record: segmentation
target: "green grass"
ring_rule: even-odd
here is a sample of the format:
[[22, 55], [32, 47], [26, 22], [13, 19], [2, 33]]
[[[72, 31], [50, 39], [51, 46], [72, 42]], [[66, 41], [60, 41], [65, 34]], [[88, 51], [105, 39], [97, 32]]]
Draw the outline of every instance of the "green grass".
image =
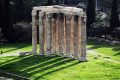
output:
[[[74, 60], [70, 58], [58, 57], [60, 56], [54, 55], [50, 58], [46, 58], [43, 56], [33, 55], [20, 57], [18, 56], [0, 57], [0, 71], [7, 72], [25, 77], [32, 78], [30, 79], [37, 80], [120, 80], [120, 64], [112, 62], [111, 62], [107, 60], [101, 56], [91, 55], [93, 54], [87, 54], [87, 59], [90, 61], [86, 62], [79, 62], [79, 60]], [[108, 43], [91, 40], [88, 40], [88, 45], [87, 47], [101, 53], [111, 57], [113, 59], [119, 60], [118, 58], [120, 57], [119, 55], [113, 56], [120, 51], [118, 46], [114, 46]], [[1, 48], [4, 52], [4, 54], [10, 53], [12, 52], [14, 53], [20, 50], [21, 51], [31, 51], [31, 43], [17, 43], [15, 44], [0, 44], [0, 50]], [[118, 49], [117, 51], [111, 50], [112, 49]], [[108, 50], [111, 54], [106, 53]], [[99, 49], [100, 49], [101, 49], [100, 52]], [[103, 51], [102, 53], [101, 50]], [[110, 47], [111, 49], [109, 49]], [[17, 78], [16, 80], [18, 80]], [[106, 50], [107, 48], [107, 51]]]
[[118, 64], [109, 62], [105, 60], [99, 59], [94, 59], [94, 55], [92, 55], [88, 54], [87, 56], [89, 60], [88, 62], [84, 62], [84, 63], [79, 62], [79, 60], [74, 60], [69, 58], [59, 57], [55, 55], [52, 55], [54, 56], [50, 58], [46, 58], [43, 56], [33, 55], [21, 57], [14, 56], [8, 57], [4, 57], [0, 58], [0, 71], [7, 72], [15, 74], [26, 77], [30, 78], [34, 80], [81, 80], [107, 80], [114, 79], [112, 80], [120, 79], [120, 65]]
[[[3, 44], [5, 43], [2, 44], [1, 42], [0, 47], [0, 51], [2, 51], [4, 55], [5, 54], [12, 53], [16, 53], [22, 51], [32, 51], [32, 43], [15, 43]], [[37, 46], [39, 50], [39, 43]]]
[[92, 40], [88, 40], [87, 48], [95, 51], [99, 53], [101, 53], [107, 56], [110, 56], [112, 60], [113, 59], [119, 61], [120, 61], [120, 45], [115, 45], [111, 43], [108, 43], [100, 41]]

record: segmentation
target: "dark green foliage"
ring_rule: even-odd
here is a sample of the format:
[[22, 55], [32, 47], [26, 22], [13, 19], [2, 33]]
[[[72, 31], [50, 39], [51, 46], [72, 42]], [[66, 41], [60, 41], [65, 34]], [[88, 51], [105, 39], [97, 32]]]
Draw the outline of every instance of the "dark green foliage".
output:
[[70, 6], [69, 2], [67, 1], [69, 0], [64, 0], [64, 4], [68, 6]]
[[4, 27], [3, 26], [2, 23], [3, 25], [3, 0], [0, 0], [0, 28]]
[[89, 29], [95, 20], [95, 5], [94, 0], [88, 0], [87, 11], [87, 28]]
[[77, 8], [82, 8], [85, 12], [87, 8], [87, 6], [83, 3], [79, 3], [77, 6]]
[[116, 40], [120, 40], [120, 27], [119, 27], [117, 28], [116, 28], [112, 31], [111, 36]]
[[48, 1], [46, 5], [55, 5], [55, 2], [52, 0], [48, 0]]
[[61, 4], [59, 0], [56, 0], [56, 5], [57, 5]]
[[20, 20], [20, 22], [23, 21], [26, 15], [25, 14], [26, 11], [25, 10], [24, 4], [23, 0], [16, 0], [15, 7], [15, 11], [14, 9], [15, 15], [14, 14], [15, 18], [15, 21], [19, 22]]
[[4, 10], [3, 21], [2, 27], [3, 25], [2, 30], [2, 32], [4, 37], [7, 41], [11, 42], [15, 41], [14, 36], [14, 32], [12, 20], [10, 12], [9, 1], [10, 0], [5, 0], [4, 4], [4, 8], [3, 12]]
[[17, 25], [15, 27], [15, 33], [16, 33], [14, 37], [16, 38], [17, 42], [31, 42], [32, 37], [31, 33], [32, 35], [32, 27], [30, 23], [24, 22], [19, 22], [21, 23], [17, 23]]
[[12, 9], [12, 15], [14, 22], [14, 23], [23, 21], [30, 22], [31, 22], [31, 14], [32, 8], [34, 5], [34, 1], [32, 2], [33, 1], [29, 1], [25, 0], [27, 1], [21, 0], [17, 0], [13, 3], [15, 3], [14, 7], [12, 7], [11, 11]]
[[[22, 41], [24, 42], [28, 41], [31, 41], [31, 33], [32, 29], [31, 31], [31, 26], [25, 25], [27, 27], [21, 27], [24, 26], [24, 23], [20, 25], [15, 25], [19, 23], [18, 22], [26, 21], [27, 22], [31, 22], [31, 15], [32, 7], [34, 2], [28, 3], [28, 0], [24, 1], [18, 0], [14, 1], [14, 5], [10, 5], [9, 2], [9, 0], [5, 0], [4, 4], [3, 2], [4, 6], [2, 7], [1, 6], [0, 4], [0, 9], [2, 8], [2, 10], [0, 10], [4, 15], [2, 15], [2, 19], [0, 19], [2, 21], [0, 22], [1, 24], [0, 26], [2, 27], [1, 31], [2, 29], [2, 33], [0, 32], [1, 33], [0, 36], [0, 37], [3, 41], [4, 39], [8, 42], [16, 42], [20, 41], [18, 42]], [[12, 16], [11, 14], [12, 12]]]
[[106, 35], [107, 37], [109, 30], [108, 32], [109, 28], [109, 23], [102, 21], [103, 22], [99, 22], [93, 23], [93, 24], [89, 30], [90, 36], [92, 37], [96, 37], [100, 38], [105, 37], [106, 39]]
[[46, 5], [58, 5], [63, 4], [63, 1], [64, 1], [64, 5], [70, 6], [68, 5], [70, 5], [68, 1], [69, 0], [49, 0], [48, 1]]
[[119, 18], [117, 8], [118, 10], [118, 4], [117, 0], [113, 0], [112, 3], [112, 8], [110, 21], [110, 32], [117, 27], [119, 27]]

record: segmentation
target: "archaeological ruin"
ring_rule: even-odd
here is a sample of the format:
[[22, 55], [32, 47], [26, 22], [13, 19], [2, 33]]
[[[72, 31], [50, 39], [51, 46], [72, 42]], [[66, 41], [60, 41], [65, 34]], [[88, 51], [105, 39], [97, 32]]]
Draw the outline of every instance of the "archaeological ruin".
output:
[[[39, 55], [46, 55], [44, 56], [49, 57], [53, 55], [51, 54], [58, 54], [60, 56], [64, 56], [69, 58], [78, 59], [81, 61], [87, 61], [86, 56], [86, 15], [83, 9], [74, 7], [62, 6], [56, 5], [52, 5], [54, 6], [47, 6], [33, 7], [32, 14], [32, 54], [36, 54], [37, 52], [37, 25], [39, 25], [39, 45]], [[39, 20], [38, 22], [37, 16], [39, 13]]]

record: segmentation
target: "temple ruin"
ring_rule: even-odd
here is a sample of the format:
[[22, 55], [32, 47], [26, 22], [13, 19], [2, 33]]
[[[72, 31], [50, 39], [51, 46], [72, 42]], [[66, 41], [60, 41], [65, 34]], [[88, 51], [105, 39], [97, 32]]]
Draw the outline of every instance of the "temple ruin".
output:
[[32, 14], [32, 54], [36, 54], [37, 52], [37, 21], [38, 23], [37, 17], [37, 13], [39, 13], [39, 55], [46, 55], [44, 56], [49, 57], [53, 55], [51, 54], [58, 54], [59, 56], [63, 56], [76, 59], [80, 59], [80, 61], [87, 61], [86, 56], [86, 15], [84, 11], [83, 13], [83, 9], [73, 7], [63, 6], [56, 5], [52, 6], [47, 6], [33, 7]]

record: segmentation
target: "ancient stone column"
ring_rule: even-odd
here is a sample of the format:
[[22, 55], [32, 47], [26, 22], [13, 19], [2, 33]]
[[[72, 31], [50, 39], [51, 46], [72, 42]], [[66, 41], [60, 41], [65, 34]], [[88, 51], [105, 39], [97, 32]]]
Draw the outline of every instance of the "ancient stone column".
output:
[[81, 32], [82, 34], [81, 39], [82, 37], [81, 43], [82, 41], [81, 46], [81, 56], [80, 61], [85, 62], [83, 61], [87, 61], [86, 56], [86, 47], [87, 43], [86, 38], [86, 16], [82, 16], [82, 23]]
[[64, 51], [64, 55], [66, 52], [66, 17], [64, 15], [64, 50], [63, 48]]
[[46, 24], [47, 26], [46, 19], [46, 14], [45, 12], [44, 19], [44, 30], [45, 28], [44, 35], [44, 51], [46, 52], [47, 51], [46, 46], [47, 46], [46, 43], [46, 36], [47, 38], [46, 33], [47, 33], [46, 30]]
[[44, 53], [44, 48], [45, 36], [45, 30], [44, 27], [45, 29], [44, 24], [45, 23], [44, 20], [45, 15], [43, 14], [46, 14], [40, 11], [39, 14], [39, 49], [40, 47], [39, 51], [39, 55], [44, 55], [45, 51]]
[[52, 54], [56, 54], [56, 27], [57, 15], [58, 14], [54, 13], [52, 15]]
[[46, 30], [47, 34], [47, 37], [46, 40], [47, 38], [46, 42], [47, 46], [46, 47], [47, 49], [46, 54], [47, 52], [46, 57], [50, 57], [51, 55], [51, 47], [52, 37], [51, 33], [52, 25], [52, 18], [51, 20], [52, 15], [50, 13], [48, 14], [47, 12], [47, 18], [46, 22], [47, 22]]
[[74, 57], [72, 58], [77, 59], [78, 59], [78, 16], [75, 15], [75, 17], [74, 21], [75, 19], [74, 24]]
[[66, 17], [66, 57], [72, 57], [71, 52], [71, 23], [72, 15], [71, 14], [67, 14]]
[[79, 58], [81, 51], [81, 17], [76, 15], [75, 14], [74, 20], [75, 18], [74, 25], [74, 57], [72, 58], [76, 59], [80, 59]]
[[59, 15], [59, 56], [63, 56], [64, 54], [64, 15], [65, 14], [61, 13]]
[[77, 54], [80, 59], [81, 53], [81, 49], [82, 47], [81, 48], [82, 44], [81, 46], [82, 35], [81, 28], [82, 30], [82, 25], [81, 16], [78, 16], [78, 54]]
[[[74, 55], [74, 16], [72, 16], [71, 23], [71, 54]], [[75, 30], [75, 32], [76, 32], [76, 31]]]
[[33, 10], [32, 13], [32, 54], [36, 54], [37, 52], [37, 19], [36, 21], [37, 14], [35, 10]]
[[58, 54], [59, 50], [59, 16], [57, 15], [56, 28], [56, 51]]

